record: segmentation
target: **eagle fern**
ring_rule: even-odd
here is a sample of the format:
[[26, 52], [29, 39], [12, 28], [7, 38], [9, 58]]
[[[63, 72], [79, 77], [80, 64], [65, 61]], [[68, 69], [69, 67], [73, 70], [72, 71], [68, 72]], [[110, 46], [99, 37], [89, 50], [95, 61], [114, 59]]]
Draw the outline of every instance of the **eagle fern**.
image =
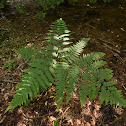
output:
[[92, 101], [100, 94], [100, 99], [101, 105], [104, 101], [107, 105], [109, 101], [111, 105], [114, 104], [124, 107], [126, 107], [125, 100], [121, 94], [121, 90], [117, 90], [115, 86], [116, 82], [110, 80], [113, 76], [112, 70], [108, 69], [105, 64], [107, 63], [101, 59], [105, 54], [101, 52], [94, 52], [90, 54], [84, 54], [81, 56], [79, 55], [83, 52], [83, 48], [87, 45], [89, 38], [84, 38], [75, 44], [72, 43], [70, 37], [69, 39], [70, 32], [67, 28], [66, 23], [61, 19], [59, 19], [50, 26], [51, 30], [47, 33], [47, 37], [45, 38], [46, 46], [42, 47], [33, 45], [31, 46], [22, 48], [16, 51], [16, 52], [20, 54], [29, 62], [28, 65], [32, 67], [24, 71], [26, 74], [22, 76], [22, 82], [19, 83], [17, 87], [19, 89], [15, 93], [13, 99], [8, 107], [5, 112], [6, 112], [10, 109], [14, 109], [16, 107], [24, 104], [26, 105], [36, 97], [40, 89], [44, 90], [51, 86], [51, 84], [55, 84], [55, 98], [58, 109], [64, 97], [64, 91], [67, 95], [67, 102], [69, 102], [71, 96], [74, 91], [75, 86], [79, 83], [79, 92], [81, 105], [82, 107], [87, 97]]

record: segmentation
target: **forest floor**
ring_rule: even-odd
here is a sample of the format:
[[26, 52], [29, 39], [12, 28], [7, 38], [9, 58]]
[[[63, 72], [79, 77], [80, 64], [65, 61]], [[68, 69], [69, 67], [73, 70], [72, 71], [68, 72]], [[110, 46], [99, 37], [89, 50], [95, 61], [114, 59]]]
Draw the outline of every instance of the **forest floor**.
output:
[[[95, 101], [90, 102], [88, 98], [83, 107], [81, 108], [78, 96], [76, 92], [72, 95], [72, 100], [68, 103], [64, 100], [59, 110], [56, 109], [56, 104], [54, 98], [54, 93], [55, 91], [53, 86], [46, 91], [41, 91], [41, 95], [32, 101], [27, 107], [23, 106], [15, 108], [13, 111], [8, 111], [5, 115], [4, 112], [11, 101], [13, 97], [16, 86], [21, 80], [22, 70], [23, 70], [29, 67], [20, 56], [14, 53], [14, 50], [26, 45], [33, 44], [41, 44], [45, 37], [50, 25], [55, 21], [60, 18], [64, 20], [72, 34], [73, 41], [74, 43], [78, 41], [82, 38], [92, 38], [89, 42], [87, 47], [84, 49], [84, 53], [98, 52], [102, 52], [106, 53], [103, 59], [108, 62], [108, 67], [113, 70], [114, 75], [113, 80], [117, 81], [116, 87], [121, 90], [126, 99], [126, 6], [122, 4], [118, 4], [114, 3], [108, 4], [101, 3], [99, 4], [77, 4], [73, 6], [59, 6], [54, 9], [50, 9], [45, 19], [39, 19], [35, 17], [35, 13], [41, 9], [40, 7], [36, 6], [26, 6], [26, 13], [22, 14], [18, 12], [13, 8], [8, 8], [4, 10], [5, 11], [0, 10], [0, 69], [0, 125], [3, 126], [54, 126], [54, 121], [59, 120], [59, 125], [64, 126], [126, 126], [126, 112], [124, 108], [107, 105], [100, 105], [99, 100], [99, 96]], [[19, 61], [15, 61], [13, 64], [16, 62], [16, 66], [10, 66], [10, 70], [6, 67], [2, 70], [2, 66], [11, 59], [17, 57]]]

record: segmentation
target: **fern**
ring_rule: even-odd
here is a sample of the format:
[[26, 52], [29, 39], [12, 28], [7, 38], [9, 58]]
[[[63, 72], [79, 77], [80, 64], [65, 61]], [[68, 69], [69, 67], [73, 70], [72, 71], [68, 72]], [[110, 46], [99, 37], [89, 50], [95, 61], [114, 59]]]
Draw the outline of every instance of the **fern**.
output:
[[125, 100], [122, 95], [120, 90], [117, 90], [115, 86], [116, 82], [114, 81], [110, 81], [113, 76], [112, 70], [109, 69], [105, 66], [106, 62], [102, 60], [100, 60], [105, 54], [101, 52], [96, 52], [89, 54], [84, 54], [81, 56], [79, 55], [83, 52], [83, 48], [87, 45], [89, 38], [84, 38], [80, 41], [73, 45], [70, 38], [69, 39], [70, 32], [67, 28], [66, 23], [61, 19], [59, 19], [53, 23], [50, 28], [49, 33], [47, 33], [47, 37], [45, 38], [45, 42], [47, 43], [45, 47], [38, 47], [34, 46], [19, 49], [16, 52], [21, 54], [29, 63], [28, 63], [31, 68], [23, 71], [27, 74], [22, 76], [22, 82], [19, 83], [17, 87], [19, 89], [15, 93], [13, 99], [8, 107], [5, 112], [6, 112], [10, 109], [14, 109], [16, 107], [24, 104], [26, 105], [32, 100], [36, 97], [40, 89], [46, 90], [53, 83], [55, 86], [55, 98], [58, 109], [64, 97], [64, 91], [67, 95], [67, 102], [69, 102], [74, 89], [79, 80], [79, 92], [81, 105], [82, 107], [87, 97], [92, 101], [97, 97], [100, 92], [100, 99], [101, 105], [104, 101], [107, 105], [109, 101], [111, 105], [114, 104], [126, 107]]

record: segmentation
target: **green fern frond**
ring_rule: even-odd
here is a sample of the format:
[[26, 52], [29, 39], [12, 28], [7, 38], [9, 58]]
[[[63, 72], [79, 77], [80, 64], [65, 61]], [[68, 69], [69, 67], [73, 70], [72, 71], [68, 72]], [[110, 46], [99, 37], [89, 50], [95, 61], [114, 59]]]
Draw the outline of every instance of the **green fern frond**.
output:
[[[85, 82], [80, 83], [80, 88], [79, 92], [80, 96], [81, 108], [83, 105], [86, 100], [86, 99], [88, 96], [89, 89], [88, 84], [88, 79], [84, 79], [86, 80], [82, 80]], [[85, 75], [85, 77], [86, 77], [86, 76]], [[84, 78], [84, 77], [83, 76], [83, 78]]]
[[[44, 41], [49, 43], [51, 44], [45, 47], [44, 46], [44, 50], [53, 51], [53, 56], [57, 58], [62, 58], [64, 57], [64, 53], [68, 51], [70, 49], [66, 46], [68, 46], [73, 42], [70, 42], [71, 39], [69, 38], [70, 34], [70, 32], [67, 28], [65, 22], [61, 19], [58, 20], [51, 25], [51, 29], [53, 30], [48, 30], [51, 32], [46, 34], [49, 36], [45, 38], [46, 40]], [[44, 52], [47, 56], [47, 51], [43, 52], [44, 55]]]
[[[81, 72], [81, 74], [80, 75], [83, 81], [84, 82], [80, 84], [80, 95], [81, 107], [86, 99], [86, 97], [89, 97], [90, 102], [91, 101], [95, 99], [97, 97], [100, 90], [100, 88], [103, 84], [105, 81], [106, 80], [110, 80], [113, 76], [112, 70], [108, 69], [109, 68], [99, 69], [102, 67], [106, 64], [106, 62], [102, 60], [97, 60], [100, 58], [105, 55], [103, 54], [105, 53], [91, 53], [93, 54], [84, 55], [76, 62], [75, 62], [78, 67], [80, 68]], [[105, 100], [104, 97], [105, 94], [104, 93], [102, 94], [103, 96], [101, 100], [103, 102]], [[105, 89], [103, 87], [103, 93]]]
[[55, 85], [56, 94], [55, 95], [57, 104], [57, 108], [59, 108], [61, 103], [62, 103], [63, 97], [64, 99], [64, 94], [63, 93], [65, 92], [65, 88], [67, 83], [68, 70], [69, 66], [68, 64], [62, 62], [62, 63], [57, 64], [57, 70], [56, 68], [57, 72], [56, 70], [55, 74], [56, 79], [55, 82], [56, 87]]
[[70, 101], [70, 97], [74, 91], [75, 87], [79, 84], [79, 91], [81, 106], [82, 107], [87, 97], [92, 101], [97, 97], [100, 91], [100, 99], [101, 105], [104, 101], [107, 105], [109, 101], [111, 105], [114, 104], [119, 105], [125, 107], [125, 100], [122, 95], [120, 90], [118, 90], [113, 86], [117, 83], [111, 80], [113, 76], [113, 71], [109, 69], [105, 66], [106, 62], [102, 60], [100, 60], [105, 54], [101, 52], [97, 52], [89, 54], [83, 54], [82, 58], [80, 55], [89, 40], [88, 38], [82, 40], [71, 46], [71, 38], [69, 38], [71, 32], [67, 28], [66, 23], [61, 19], [56, 20], [51, 26], [51, 30], [46, 34], [49, 35], [45, 38], [46, 46], [42, 47], [31, 46], [31, 47], [22, 48], [16, 51], [16, 52], [21, 54], [27, 61], [28, 59], [28, 64], [31, 68], [23, 71], [27, 74], [22, 76], [22, 82], [19, 83], [17, 87], [19, 89], [15, 93], [13, 99], [8, 107], [5, 112], [6, 112], [10, 109], [14, 109], [16, 107], [24, 104], [26, 105], [32, 100], [36, 97], [40, 89], [44, 90], [51, 86], [52, 82], [55, 86], [55, 98], [58, 109], [64, 97], [65, 91], [67, 95], [67, 101]]
[[104, 100], [106, 104], [110, 101], [111, 106], [112, 104], [116, 104], [118, 106], [126, 107], [126, 103], [125, 105], [126, 101], [123, 97], [121, 93], [121, 90], [117, 90], [117, 88], [112, 85], [115, 85], [117, 83], [115, 81], [111, 81], [109, 82], [104, 82], [102, 88], [101, 88], [100, 103], [102, 104]]
[[87, 44], [87, 42], [91, 39], [89, 38], [83, 38], [83, 39], [75, 44], [76, 45], [71, 46], [65, 54], [65, 59], [70, 62], [75, 61], [76, 61], [78, 57], [79, 57], [83, 50], [83, 49]]
[[79, 68], [74, 66], [73, 64], [73, 66], [71, 65], [68, 71], [69, 71], [68, 74], [68, 79], [67, 77], [68, 80], [66, 86], [67, 99], [66, 97], [68, 103], [70, 101], [70, 97], [72, 94], [74, 90], [75, 84], [77, 83], [77, 79], [79, 76], [79, 72], [80, 74]]
[[15, 51], [15, 52], [20, 54], [24, 59], [29, 60], [33, 59], [35, 56], [36, 55], [37, 55], [40, 49], [40, 47], [36, 47], [35, 45], [31, 45], [33, 46], [25, 47], [21, 48]]
[[82, 58], [81, 56], [77, 61], [75, 61], [78, 66], [79, 64], [79, 68], [80, 66], [81, 68], [85, 66], [83, 65], [91, 65], [93, 62], [94, 61], [98, 60], [104, 56], [105, 54], [106, 53], [98, 52], [96, 53], [87, 54], [83, 54]]

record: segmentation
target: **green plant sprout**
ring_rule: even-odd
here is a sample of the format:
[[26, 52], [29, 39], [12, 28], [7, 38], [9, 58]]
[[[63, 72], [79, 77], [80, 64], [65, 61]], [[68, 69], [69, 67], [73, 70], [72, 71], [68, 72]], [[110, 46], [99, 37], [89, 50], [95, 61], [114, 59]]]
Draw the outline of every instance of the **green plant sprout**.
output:
[[5, 69], [6, 67], [10, 70], [14, 70], [17, 65], [17, 58], [15, 58], [10, 60], [2, 66], [2, 69]]
[[19, 11], [20, 13], [24, 13], [25, 11], [24, 7], [20, 4], [16, 7], [17, 11]]

